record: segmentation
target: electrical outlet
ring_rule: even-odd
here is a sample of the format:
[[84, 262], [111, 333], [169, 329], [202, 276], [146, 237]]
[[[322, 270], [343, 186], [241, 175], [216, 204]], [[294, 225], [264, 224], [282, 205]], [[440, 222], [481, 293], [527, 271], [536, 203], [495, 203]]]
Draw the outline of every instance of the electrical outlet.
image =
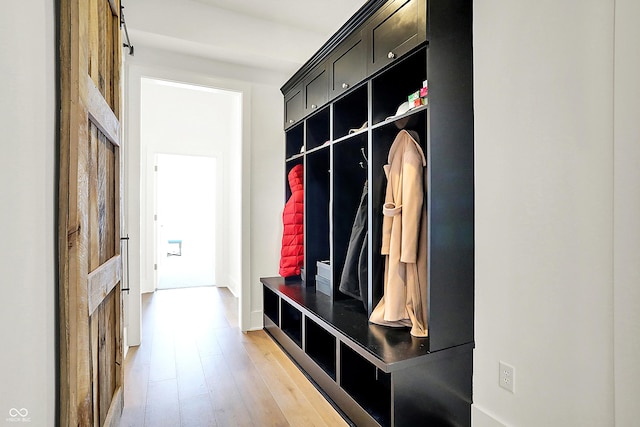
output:
[[515, 368], [501, 361], [499, 363], [499, 386], [513, 393], [515, 393]]

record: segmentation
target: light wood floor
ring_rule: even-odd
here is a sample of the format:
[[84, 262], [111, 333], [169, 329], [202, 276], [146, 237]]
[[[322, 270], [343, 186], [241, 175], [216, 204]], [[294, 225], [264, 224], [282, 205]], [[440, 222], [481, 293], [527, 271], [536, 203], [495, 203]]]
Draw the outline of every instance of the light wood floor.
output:
[[143, 329], [142, 346], [130, 348], [125, 364], [125, 406], [120, 426], [178, 427], [197, 426], [207, 427], [248, 426], [344, 426], [348, 425], [335, 410], [264, 331], [240, 333], [237, 318], [237, 301], [226, 288], [203, 287], [199, 288], [164, 290], [143, 296]]

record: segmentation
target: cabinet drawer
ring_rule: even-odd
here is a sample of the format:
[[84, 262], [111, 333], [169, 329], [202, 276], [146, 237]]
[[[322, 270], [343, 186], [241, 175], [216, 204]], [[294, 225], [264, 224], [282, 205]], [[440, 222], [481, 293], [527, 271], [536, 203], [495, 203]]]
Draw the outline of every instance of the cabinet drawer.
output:
[[328, 98], [328, 78], [325, 65], [324, 64], [312, 71], [310, 75], [305, 78], [304, 82], [305, 104], [304, 106], [306, 114], [312, 112], [319, 108], [327, 102]]
[[304, 115], [303, 95], [302, 84], [297, 85], [286, 94], [284, 99], [285, 113], [285, 121], [284, 125], [286, 129], [298, 122]]
[[355, 36], [341, 43], [329, 59], [329, 67], [330, 81], [329, 94], [332, 99], [355, 85], [365, 78], [366, 74], [365, 49], [365, 43], [359, 32]]
[[368, 56], [367, 63], [368, 74], [374, 73], [402, 56], [426, 40], [426, 27], [427, 17], [426, 0], [394, 0], [372, 18], [365, 30], [368, 42], [367, 51]]

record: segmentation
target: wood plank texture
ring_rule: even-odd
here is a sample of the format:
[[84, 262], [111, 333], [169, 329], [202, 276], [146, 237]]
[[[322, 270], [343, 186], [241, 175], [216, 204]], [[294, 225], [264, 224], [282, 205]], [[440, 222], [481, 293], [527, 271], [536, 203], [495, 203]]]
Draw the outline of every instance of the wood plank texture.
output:
[[115, 0], [108, 0], [110, 8], [111, 8], [111, 13], [114, 15], [119, 15], [119, 11], [118, 4], [119, 6], [119, 1]]
[[119, 427], [121, 417], [120, 416], [123, 410], [124, 404], [124, 400], [123, 387], [117, 387], [119, 388], [115, 391], [113, 399], [105, 420], [103, 424], [104, 427]]
[[86, 88], [86, 104], [90, 119], [111, 142], [113, 145], [120, 146], [120, 126], [119, 121], [116, 115], [109, 105], [105, 100], [91, 77], [87, 76], [85, 80]]
[[88, 215], [89, 237], [89, 272], [93, 272], [100, 264], [99, 242], [100, 238], [99, 198], [99, 194], [98, 190], [99, 184], [98, 143], [98, 136], [99, 130], [92, 122], [88, 123], [90, 137], [88, 141], [89, 145], [89, 160], [88, 164], [89, 170], [89, 208]]
[[99, 267], [88, 276], [88, 281], [87, 285], [88, 291], [88, 312], [91, 316], [98, 307], [115, 286], [120, 283], [122, 276], [122, 269], [121, 256], [117, 255]]
[[[130, 350], [126, 361], [125, 404], [121, 426], [144, 426], [169, 425], [177, 427], [196, 426], [320, 426], [325, 427], [344, 426], [348, 424], [264, 331], [244, 333], [239, 331], [237, 321], [237, 299], [225, 288], [204, 287], [165, 290], [143, 295], [143, 338], [141, 346]], [[155, 362], [161, 353], [163, 363], [174, 366], [174, 370], [164, 370], [158, 374], [151, 372], [157, 367], [162, 369], [162, 365]]]
[[119, 143], [119, 106], [116, 112], [109, 106], [119, 101], [120, 75], [120, 38], [117, 25], [119, 10], [106, 0], [61, 0], [59, 6], [60, 79], [59, 92], [61, 106], [59, 164], [59, 306], [59, 394], [60, 398], [59, 425], [115, 425], [119, 422], [123, 400], [122, 393], [123, 372], [117, 364], [122, 362], [122, 301], [119, 288], [114, 290], [122, 278], [119, 246], [121, 195]]

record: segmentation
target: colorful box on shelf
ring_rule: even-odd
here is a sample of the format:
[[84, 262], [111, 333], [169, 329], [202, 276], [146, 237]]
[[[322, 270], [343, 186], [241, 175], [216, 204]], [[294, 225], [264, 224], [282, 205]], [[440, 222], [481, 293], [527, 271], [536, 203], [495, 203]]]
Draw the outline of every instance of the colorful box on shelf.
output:
[[417, 107], [428, 104], [427, 98], [428, 94], [428, 80], [424, 80], [422, 88], [408, 95], [408, 100], [409, 104], [413, 107]]
[[427, 99], [419, 96], [419, 92], [415, 92], [414, 94], [409, 95], [409, 105], [413, 108], [428, 104], [427, 103]]

